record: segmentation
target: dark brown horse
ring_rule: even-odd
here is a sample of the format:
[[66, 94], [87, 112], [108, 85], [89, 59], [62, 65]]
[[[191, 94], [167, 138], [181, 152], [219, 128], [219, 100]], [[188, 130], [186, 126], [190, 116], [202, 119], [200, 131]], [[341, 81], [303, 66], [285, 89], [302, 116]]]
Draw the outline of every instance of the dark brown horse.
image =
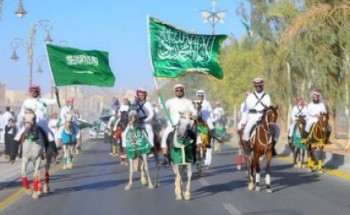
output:
[[277, 110], [278, 106], [275, 107], [271, 106], [267, 107], [263, 110], [263, 114], [261, 120], [257, 123], [256, 127], [251, 136], [250, 141], [252, 143], [253, 151], [253, 157], [251, 162], [250, 171], [248, 169], [249, 179], [248, 189], [252, 190], [254, 187], [256, 191], [260, 191], [260, 165], [259, 161], [261, 156], [265, 156], [266, 166], [266, 173], [265, 178], [266, 188], [266, 192], [270, 193], [272, 192], [270, 183], [270, 163], [272, 159], [273, 155], [274, 140], [275, 126], [278, 116]]
[[293, 153], [293, 162], [295, 167], [302, 168], [304, 165], [304, 160], [305, 154], [307, 147], [307, 145], [302, 143], [301, 140], [301, 136], [304, 130], [306, 122], [305, 120], [305, 116], [303, 115], [299, 115], [297, 120], [296, 121], [293, 133], [292, 140], [292, 142], [288, 144], [290, 148]]
[[194, 106], [197, 111], [197, 117], [195, 120], [198, 135], [197, 136], [197, 145], [196, 143], [197, 151], [196, 159], [197, 163], [197, 169], [199, 176], [204, 176], [204, 168], [203, 168], [207, 153], [207, 149], [212, 147], [211, 146], [212, 138], [213, 138], [209, 130], [209, 128], [207, 124], [203, 119], [201, 115], [202, 101], [198, 100], [197, 101], [193, 101]]
[[[306, 140], [307, 147], [308, 151], [308, 166], [310, 167], [310, 171], [313, 171], [318, 170], [320, 174], [321, 172], [322, 174], [323, 164], [323, 150], [325, 145], [328, 144], [328, 139], [330, 134], [331, 133], [327, 131], [329, 116], [327, 113], [321, 113], [318, 118], [318, 120], [311, 128], [311, 130]], [[318, 150], [318, 156], [316, 156], [316, 150]], [[316, 167], [314, 166], [317, 165]]]

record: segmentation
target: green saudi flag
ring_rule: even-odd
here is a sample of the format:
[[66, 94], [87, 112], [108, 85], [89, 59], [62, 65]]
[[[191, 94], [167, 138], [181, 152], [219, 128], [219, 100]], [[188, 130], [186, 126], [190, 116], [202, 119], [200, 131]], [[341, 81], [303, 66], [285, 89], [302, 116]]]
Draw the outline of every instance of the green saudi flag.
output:
[[64, 47], [48, 44], [47, 45], [47, 50], [50, 66], [53, 76], [54, 81], [56, 86], [77, 85], [89, 85], [100, 86], [113, 87], [115, 83], [115, 77], [110, 68], [109, 63], [108, 52], [95, 50], [82, 50], [74, 48], [68, 47]]
[[202, 72], [214, 76], [215, 78], [222, 79], [223, 75], [222, 69], [217, 60], [220, 50], [221, 44], [227, 37], [227, 35], [204, 35], [188, 33], [185, 32], [154, 18], [149, 17], [149, 31], [150, 53], [154, 71], [154, 76], [158, 78], [175, 78], [180, 77], [186, 74], [186, 72]]

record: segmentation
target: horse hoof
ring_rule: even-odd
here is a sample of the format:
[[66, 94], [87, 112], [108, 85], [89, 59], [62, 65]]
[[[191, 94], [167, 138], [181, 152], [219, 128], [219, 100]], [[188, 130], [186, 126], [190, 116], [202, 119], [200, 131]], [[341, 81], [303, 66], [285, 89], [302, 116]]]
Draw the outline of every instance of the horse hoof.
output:
[[125, 191], [131, 190], [132, 185], [131, 184], [127, 184], [124, 189], [127, 190]]
[[237, 170], [241, 170], [241, 166], [237, 166]]
[[253, 183], [249, 183], [248, 186], [248, 190], [251, 190], [249, 191], [253, 190], [254, 186]]
[[146, 184], [147, 186], [147, 179], [145, 177], [141, 177], [141, 184], [145, 186]]
[[296, 164], [294, 164], [294, 168], [298, 168], [298, 165]]
[[154, 189], [155, 188], [153, 184], [151, 183], [149, 183], [148, 188], [150, 189]]
[[181, 200], [182, 199], [182, 195], [176, 195], [176, 200]]
[[34, 199], [38, 199], [39, 198], [39, 194], [37, 192], [33, 192], [32, 197]]
[[271, 188], [267, 188], [266, 191], [268, 193], [272, 193], [272, 192]]
[[67, 168], [67, 166], [65, 165], [61, 168], [64, 170], [68, 169]]
[[322, 170], [318, 170], [317, 173], [319, 174], [323, 174], [325, 172]]
[[190, 200], [191, 199], [191, 195], [190, 192], [185, 192], [184, 199], [186, 200]]
[[260, 190], [260, 186], [256, 186], [255, 189], [255, 191], [259, 192]]
[[26, 189], [25, 191], [27, 195], [32, 195], [33, 193], [33, 191], [29, 188], [30, 189]]
[[50, 188], [49, 185], [45, 184], [43, 188], [43, 192], [45, 193], [49, 193], [50, 192]]

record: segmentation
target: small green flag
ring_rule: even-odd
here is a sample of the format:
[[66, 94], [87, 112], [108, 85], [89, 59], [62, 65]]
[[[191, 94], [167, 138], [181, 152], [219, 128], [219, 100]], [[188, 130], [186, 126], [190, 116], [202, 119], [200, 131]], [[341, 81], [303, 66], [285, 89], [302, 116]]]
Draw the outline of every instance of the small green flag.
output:
[[223, 75], [222, 69], [217, 60], [217, 58], [220, 52], [221, 43], [227, 38], [227, 35], [203, 35], [187, 33], [186, 32], [175, 28], [159, 20], [149, 17], [149, 29], [150, 51], [154, 72], [154, 76], [158, 78], [177, 78], [183, 76], [187, 72], [202, 72], [214, 76], [215, 78], [222, 79]]
[[47, 44], [47, 51], [50, 65], [54, 80], [56, 86], [77, 85], [89, 85], [100, 86], [113, 87], [115, 83], [115, 77], [111, 70], [109, 65], [108, 52], [95, 50], [82, 50], [74, 48], [57, 46], [55, 45]]

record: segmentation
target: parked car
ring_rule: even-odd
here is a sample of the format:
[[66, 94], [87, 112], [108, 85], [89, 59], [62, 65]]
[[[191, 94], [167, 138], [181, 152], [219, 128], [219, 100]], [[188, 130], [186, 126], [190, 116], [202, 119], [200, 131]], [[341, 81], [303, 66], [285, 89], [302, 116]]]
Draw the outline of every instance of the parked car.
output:
[[100, 120], [98, 120], [94, 122], [92, 127], [90, 128], [89, 133], [89, 138], [92, 139], [104, 139], [105, 137], [105, 131], [107, 128], [107, 122]]

